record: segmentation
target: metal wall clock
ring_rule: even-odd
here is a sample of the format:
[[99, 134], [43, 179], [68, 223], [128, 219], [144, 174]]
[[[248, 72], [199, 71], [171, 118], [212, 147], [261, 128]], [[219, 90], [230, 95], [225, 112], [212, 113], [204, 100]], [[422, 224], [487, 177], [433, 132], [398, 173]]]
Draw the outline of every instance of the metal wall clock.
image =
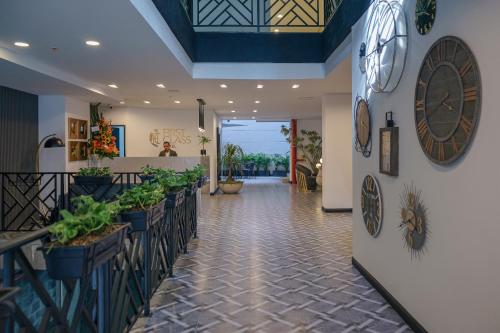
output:
[[417, 0], [415, 10], [415, 22], [417, 30], [421, 35], [425, 35], [430, 32], [433, 26], [436, 16], [436, 0]]
[[467, 148], [471, 143], [479, 121], [481, 106], [481, 81], [479, 69], [474, 55], [465, 43], [460, 38], [448, 36], [440, 39], [434, 43], [426, 55], [421, 67], [416, 87], [415, 100], [415, 122], [419, 142], [424, 152], [430, 160], [437, 164], [446, 165], [452, 163], [464, 154]]
[[404, 10], [398, 1], [379, 0], [373, 8], [368, 22], [368, 26], [365, 39], [366, 49], [365, 55], [366, 67], [366, 80], [368, 86], [375, 92], [392, 92], [398, 85], [404, 70], [406, 59], [408, 38], [407, 31], [407, 24]]
[[367, 175], [364, 179], [362, 186], [361, 197], [361, 205], [364, 223], [366, 228], [368, 232], [371, 236], [376, 237], [379, 233], [381, 228], [383, 217], [383, 209], [382, 196], [379, 185], [377, 181], [373, 176]]
[[427, 225], [426, 209], [422, 201], [421, 192], [416, 190], [413, 184], [411, 186], [405, 185], [403, 193], [400, 196], [401, 204], [401, 222], [399, 226], [403, 233], [404, 245], [411, 253], [412, 257], [421, 255], [424, 248], [426, 237], [428, 232]]
[[358, 96], [355, 105], [356, 105], [355, 114], [355, 147], [356, 151], [361, 152], [364, 157], [369, 157], [371, 153], [371, 148], [372, 144], [371, 139], [371, 118], [368, 104], [366, 100]]

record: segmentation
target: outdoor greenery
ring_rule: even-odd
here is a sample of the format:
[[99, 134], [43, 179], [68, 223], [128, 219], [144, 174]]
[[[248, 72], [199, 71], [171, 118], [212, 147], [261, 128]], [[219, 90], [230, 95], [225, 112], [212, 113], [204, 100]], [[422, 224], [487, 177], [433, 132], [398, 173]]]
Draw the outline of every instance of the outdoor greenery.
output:
[[113, 175], [109, 167], [88, 167], [86, 168], [80, 168], [79, 173], [78, 171], [77, 176], [109, 176]]
[[49, 227], [49, 231], [54, 237], [57, 242], [64, 245], [81, 236], [85, 236], [93, 234], [99, 234], [105, 231], [107, 226], [111, 225], [114, 221], [121, 209], [119, 202], [105, 203], [101, 202], [97, 202], [90, 196], [81, 196], [71, 200], [75, 208], [74, 214], [64, 209], [60, 213], [63, 219]]
[[290, 161], [290, 157], [288, 154], [284, 155], [276, 154], [272, 156], [272, 161], [275, 167], [275, 169], [283, 168], [286, 172], [289, 172]]
[[242, 172], [244, 156], [245, 156], [242, 148], [238, 145], [229, 143], [224, 146], [223, 156], [222, 157], [222, 162], [224, 167], [227, 171], [227, 177], [225, 183], [235, 183], [233, 177], [233, 173], [235, 170], [239, 170], [241, 174]]
[[[322, 137], [316, 131], [312, 130], [301, 130], [294, 143], [299, 151], [301, 152], [305, 160], [306, 160], [314, 174], [317, 174], [319, 170], [316, 166], [319, 163], [322, 156]], [[292, 143], [292, 139], [290, 136], [290, 129], [283, 125], [281, 129], [281, 132], [286, 138], [289, 143]]]
[[157, 183], [151, 183], [147, 182], [139, 186], [134, 187], [129, 190], [125, 191], [118, 199], [119, 203], [123, 210], [146, 210], [159, 203], [164, 199], [164, 195], [163, 188]]

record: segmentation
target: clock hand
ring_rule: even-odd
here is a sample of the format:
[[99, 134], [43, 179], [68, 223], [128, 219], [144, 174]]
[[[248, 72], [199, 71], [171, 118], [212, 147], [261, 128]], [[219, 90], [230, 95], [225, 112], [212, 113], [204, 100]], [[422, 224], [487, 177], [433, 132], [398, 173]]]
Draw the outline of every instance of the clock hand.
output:
[[448, 104], [444, 101], [442, 103], [443, 106], [447, 107], [449, 111], [454, 111], [454, 108]]
[[427, 115], [427, 117], [429, 117], [433, 114], [442, 106], [443, 106], [443, 103], [448, 99], [449, 95], [449, 93], [446, 93], [446, 94], [441, 100], [437, 107], [432, 110], [432, 112], [428, 112]]

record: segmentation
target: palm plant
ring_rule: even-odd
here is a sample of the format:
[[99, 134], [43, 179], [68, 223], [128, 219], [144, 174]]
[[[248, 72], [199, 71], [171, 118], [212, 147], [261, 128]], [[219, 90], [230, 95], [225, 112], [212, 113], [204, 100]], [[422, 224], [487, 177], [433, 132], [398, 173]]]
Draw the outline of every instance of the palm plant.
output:
[[242, 148], [238, 145], [229, 143], [224, 146], [224, 150], [222, 158], [222, 162], [228, 171], [228, 175], [225, 183], [234, 183], [233, 174], [233, 170], [242, 170], [242, 165], [244, 158], [244, 154]]
[[321, 135], [317, 132], [313, 130], [301, 130], [300, 133], [302, 135], [298, 135], [295, 140], [292, 140], [290, 133], [290, 129], [283, 125], [281, 129], [281, 133], [286, 137], [287, 142], [295, 144], [297, 148], [303, 155], [305, 160], [306, 160], [314, 174], [317, 174], [319, 170], [316, 166], [319, 162], [322, 156], [322, 139]]

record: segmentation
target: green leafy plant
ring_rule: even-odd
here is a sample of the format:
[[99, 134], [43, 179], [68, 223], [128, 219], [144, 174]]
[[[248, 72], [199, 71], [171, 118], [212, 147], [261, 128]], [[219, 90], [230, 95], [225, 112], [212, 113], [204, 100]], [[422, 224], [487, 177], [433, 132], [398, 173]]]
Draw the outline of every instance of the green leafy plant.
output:
[[301, 130], [300, 133], [295, 140], [292, 140], [290, 133], [290, 129], [283, 125], [281, 129], [281, 132], [285, 137], [288, 142], [295, 144], [297, 148], [302, 154], [309, 165], [314, 174], [318, 174], [318, 169], [316, 166], [319, 162], [322, 156], [322, 137], [316, 131], [312, 130]]
[[89, 167], [87, 168], [80, 168], [79, 173], [78, 171], [77, 176], [109, 176], [113, 175], [109, 167]]
[[151, 167], [148, 165], [141, 169], [141, 173], [145, 175], [154, 175], [156, 174], [158, 169]]
[[233, 170], [241, 170], [243, 165], [244, 154], [242, 148], [238, 145], [229, 143], [224, 146], [224, 150], [223, 154], [222, 159], [223, 164], [228, 171], [228, 175], [225, 183], [234, 183], [233, 174]]
[[148, 183], [148, 182], [138, 186], [136, 186], [124, 192], [118, 199], [120, 206], [125, 210], [146, 210], [157, 204], [163, 200], [164, 196], [163, 188], [157, 183]]
[[202, 145], [202, 149], [205, 150], [205, 144], [207, 144], [211, 142], [211, 139], [207, 136], [204, 134], [200, 134], [199, 136], [198, 134], [199, 144]]
[[187, 183], [194, 183], [198, 181], [201, 177], [203, 177], [205, 173], [205, 170], [202, 165], [198, 165], [190, 169], [186, 169], [182, 176], [184, 177]]
[[273, 164], [274, 162], [275, 169], [277, 169], [281, 167], [287, 172], [289, 171], [289, 165], [290, 161], [289, 156], [288, 154], [284, 155], [276, 154], [272, 157]]
[[81, 196], [71, 200], [76, 209], [73, 214], [66, 210], [60, 212], [62, 219], [54, 224], [49, 228], [49, 232], [54, 236], [56, 242], [63, 245], [67, 244], [79, 237], [91, 235], [98, 235], [103, 233], [109, 225], [113, 223], [115, 218], [122, 208], [118, 202], [106, 203], [94, 201], [91, 196]]

